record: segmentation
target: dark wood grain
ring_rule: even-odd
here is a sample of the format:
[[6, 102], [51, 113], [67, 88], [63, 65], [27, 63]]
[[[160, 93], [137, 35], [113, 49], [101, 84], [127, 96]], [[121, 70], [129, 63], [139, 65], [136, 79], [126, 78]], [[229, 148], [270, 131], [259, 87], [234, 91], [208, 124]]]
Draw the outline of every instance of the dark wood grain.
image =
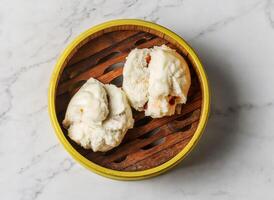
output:
[[182, 106], [181, 113], [169, 117], [165, 117], [158, 119], [153, 119], [149, 117], [145, 117], [143, 112], [133, 112], [135, 123], [134, 128], [129, 130], [121, 144], [117, 147], [110, 151], [105, 153], [95, 153], [91, 150], [84, 149], [68, 138], [66, 129], [62, 129], [67, 139], [77, 151], [91, 161], [108, 168], [123, 171], [138, 171], [152, 168], [161, 165], [174, 157], [188, 144], [196, 130], [199, 121], [202, 102], [202, 95], [200, 87], [199, 78], [196, 74], [194, 63], [189, 57], [185, 50], [170, 38], [162, 34], [143, 27], [128, 26], [124, 26], [112, 30], [109, 29], [99, 33], [88, 41], [84, 42], [70, 58], [67, 62], [59, 81], [56, 96], [56, 110], [60, 126], [64, 116], [65, 110], [71, 98], [78, 90], [85, 81], [92, 77], [96, 78], [104, 83], [122, 84], [114, 81], [122, 76], [123, 66], [125, 59], [130, 51], [135, 48], [147, 48], [164, 44], [176, 49], [188, 62], [192, 79], [192, 83], [188, 95], [188, 100], [186, 104]]

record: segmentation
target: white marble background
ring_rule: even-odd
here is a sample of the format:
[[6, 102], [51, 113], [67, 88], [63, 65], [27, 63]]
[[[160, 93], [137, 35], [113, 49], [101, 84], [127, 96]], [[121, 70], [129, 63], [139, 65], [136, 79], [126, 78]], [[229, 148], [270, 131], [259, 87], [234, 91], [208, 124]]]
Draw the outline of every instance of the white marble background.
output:
[[[74, 1], [56, 0], [39, 1], [35, 0], [0, 0], [0, 200], [96, 199], [141, 199], [145, 200], [156, 199], [193, 199], [197, 200], [206, 199], [240, 199], [274, 199], [274, 53], [274, 0], [268, 0], [174, 0], [148, 0], [91, 1], [83, 0]], [[182, 36], [195, 48], [204, 63], [212, 88], [212, 113], [205, 134], [197, 147], [185, 161], [173, 170], [159, 177], [142, 181], [128, 182], [114, 181], [93, 174], [74, 162], [58, 142], [51, 125], [47, 111], [47, 90], [50, 76], [57, 58], [60, 53], [73, 38], [88, 28], [98, 23], [115, 18], [139, 18], [153, 21], [168, 27]]]

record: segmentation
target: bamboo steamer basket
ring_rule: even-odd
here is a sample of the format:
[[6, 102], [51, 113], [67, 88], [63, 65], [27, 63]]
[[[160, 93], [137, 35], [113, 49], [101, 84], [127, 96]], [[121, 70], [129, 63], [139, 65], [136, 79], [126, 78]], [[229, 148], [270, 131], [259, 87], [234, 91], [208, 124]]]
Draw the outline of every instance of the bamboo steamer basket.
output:
[[[49, 89], [49, 112], [51, 120], [57, 136], [60, 141], [72, 157], [89, 170], [106, 177], [122, 180], [137, 180], [152, 177], [160, 174], [175, 166], [191, 151], [198, 141], [205, 127], [209, 113], [210, 99], [208, 83], [206, 75], [202, 65], [198, 57], [192, 48], [180, 37], [171, 31], [161, 26], [151, 22], [133, 19], [118, 20], [110, 21], [93, 27], [78, 36], [64, 51], [59, 58], [51, 78]], [[133, 112], [135, 121], [134, 128], [128, 131], [121, 145], [106, 153], [96, 152], [84, 149], [71, 140], [67, 135], [67, 130], [63, 128], [61, 123], [64, 118], [65, 112], [70, 99], [86, 80], [93, 77], [104, 83], [111, 83], [120, 87], [122, 83], [122, 74], [123, 66], [126, 57], [130, 51], [135, 48], [147, 48], [164, 44], [174, 49], [184, 57], [189, 64], [192, 80], [191, 86], [188, 95], [188, 99], [186, 104], [182, 106], [182, 112], [173, 116], [156, 119], [145, 117], [143, 112]]]

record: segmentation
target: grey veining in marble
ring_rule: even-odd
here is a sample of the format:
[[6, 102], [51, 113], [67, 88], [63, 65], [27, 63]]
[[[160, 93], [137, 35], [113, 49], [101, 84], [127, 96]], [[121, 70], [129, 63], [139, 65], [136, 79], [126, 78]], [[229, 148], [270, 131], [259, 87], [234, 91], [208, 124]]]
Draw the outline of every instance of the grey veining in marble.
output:
[[[69, 1], [61, 0], [35, 1], [1, 0], [0, 5], [0, 191], [2, 200], [83, 199], [196, 199], [274, 199], [274, 89], [274, 0], [171, 0], [116, 0], [112, 1], [100, 0], [73, 0]], [[134, 182], [123, 182], [110, 180], [91, 173], [79, 165], [69, 156], [58, 142], [51, 125], [47, 111], [47, 90], [51, 73], [59, 54], [74, 37], [94, 25], [109, 20], [119, 18], [138, 18], [153, 21], [166, 26], [186, 39], [198, 53], [206, 69], [212, 90], [212, 109], [207, 128], [197, 148], [175, 169], [159, 177], [147, 180]]]

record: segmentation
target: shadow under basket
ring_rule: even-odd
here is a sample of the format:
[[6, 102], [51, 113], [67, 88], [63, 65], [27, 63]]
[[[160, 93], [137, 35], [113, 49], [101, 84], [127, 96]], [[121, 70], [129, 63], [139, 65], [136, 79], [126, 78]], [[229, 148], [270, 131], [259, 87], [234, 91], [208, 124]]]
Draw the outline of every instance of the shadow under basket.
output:
[[[177, 164], [193, 147], [201, 134], [205, 125], [208, 113], [209, 105], [209, 95], [207, 81], [201, 64], [193, 50], [178, 36], [170, 31], [158, 25], [152, 23], [139, 20], [116, 20], [99, 25], [87, 31], [78, 37], [64, 52], [58, 62], [51, 82], [49, 94], [49, 106], [51, 118], [56, 131], [59, 138], [71, 155], [82, 164], [88, 168], [102, 175], [113, 178], [120, 179], [140, 179], [157, 175]], [[187, 103], [182, 106], [181, 114], [155, 119], [144, 116], [144, 112], [137, 112], [133, 110], [133, 114], [135, 121], [134, 128], [129, 130], [120, 145], [110, 151], [103, 153], [85, 149], [73, 142], [67, 135], [67, 130], [63, 128], [62, 124], [67, 106], [71, 98], [84, 83], [91, 77], [95, 78], [104, 83], [112, 83], [121, 88], [123, 66], [128, 53], [135, 48], [149, 48], [155, 46], [159, 46], [164, 44], [174, 49], [184, 57], [188, 64], [190, 69], [192, 82], [188, 95]]]

